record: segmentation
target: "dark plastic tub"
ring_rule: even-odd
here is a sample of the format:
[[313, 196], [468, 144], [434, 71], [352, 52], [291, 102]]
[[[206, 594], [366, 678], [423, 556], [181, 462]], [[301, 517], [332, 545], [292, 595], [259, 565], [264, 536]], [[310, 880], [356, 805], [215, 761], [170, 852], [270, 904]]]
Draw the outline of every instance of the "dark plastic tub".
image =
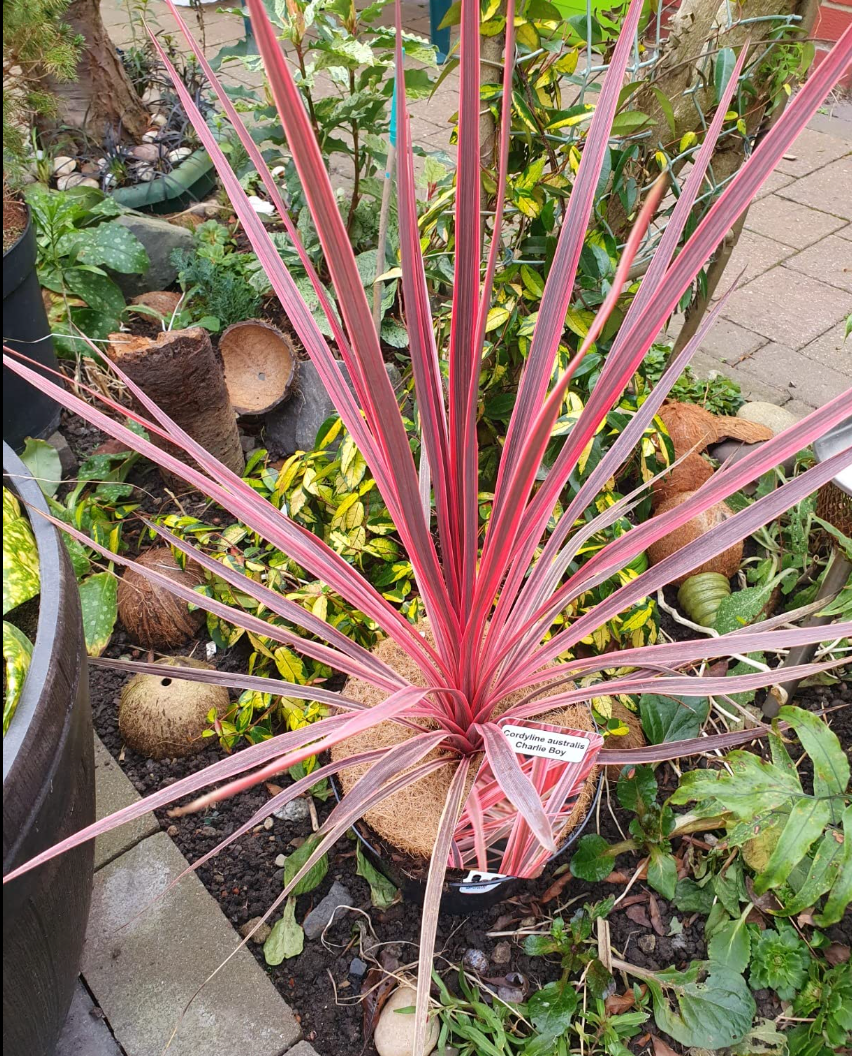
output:
[[[18, 240], [3, 256], [3, 343], [49, 368], [56, 369], [56, 359], [36, 268], [36, 236], [28, 209], [27, 227]], [[11, 371], [3, 368], [3, 440], [16, 450], [22, 451], [26, 437], [45, 438], [55, 431], [59, 423], [60, 409], [56, 402]]]
[[[89, 701], [86, 658], [78, 589], [66, 550], [54, 526], [36, 514], [30, 517], [39, 552], [41, 587], [34, 651], [19, 704], [3, 743], [3, 873], [7, 872], [92, 822], [95, 816], [93, 738]], [[9, 884], [3, 888], [3, 1056], [52, 1056], [66, 1016], [78, 973], [91, 897], [94, 845], [91, 841]], [[4, 482], [32, 507], [47, 511], [41, 491], [17, 456], [4, 444]]]
[[[511, 896], [519, 885], [526, 882], [523, 878], [505, 877], [498, 879], [460, 879], [449, 873], [445, 879], [440, 908], [441, 912], [450, 915], [467, 915], [483, 911]], [[352, 828], [368, 859], [380, 871], [400, 890], [406, 900], [419, 904], [423, 903], [426, 885], [425, 881], [406, 872], [404, 868], [389, 860], [386, 851], [376, 836], [364, 822], [357, 822]], [[548, 867], [561, 859], [580, 836], [597, 805], [601, 792], [603, 776], [601, 771], [598, 778], [596, 791], [585, 816], [576, 826], [554, 856], [550, 860]], [[341, 794], [337, 781], [332, 778], [332, 786], [336, 797], [340, 802]]]

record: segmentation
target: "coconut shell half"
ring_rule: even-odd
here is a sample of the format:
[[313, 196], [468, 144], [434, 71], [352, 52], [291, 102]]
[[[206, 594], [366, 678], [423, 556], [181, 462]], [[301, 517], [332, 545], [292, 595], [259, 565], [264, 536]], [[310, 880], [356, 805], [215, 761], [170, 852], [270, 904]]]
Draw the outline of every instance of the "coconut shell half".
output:
[[170, 291], [151, 291], [134, 297], [131, 301], [132, 305], [150, 308], [164, 318], [168, 318], [172, 316], [179, 306], [182, 297], [181, 293]]
[[263, 415], [282, 402], [289, 393], [295, 377], [298, 362], [295, 350], [289, 338], [275, 327], [261, 320], [253, 319], [239, 322], [226, 329], [219, 342], [219, 351], [222, 357], [226, 384], [232, 405], [238, 415]]
[[765, 425], [736, 417], [726, 416], [713, 416], [717, 435], [712, 442], [717, 442], [723, 439], [735, 439], [747, 444], [752, 444], [772, 439], [774, 435], [773, 431]]
[[694, 492], [713, 475], [714, 469], [707, 460], [699, 454], [691, 453], [653, 484], [653, 503], [655, 508], [675, 495], [685, 491]]
[[674, 446], [675, 454], [678, 458], [690, 452], [700, 452], [717, 438], [716, 419], [714, 415], [702, 408], [695, 405], [676, 401], [666, 401], [660, 408], [658, 415], [663, 422]]
[[[733, 516], [734, 512], [727, 504], [719, 502], [647, 547], [648, 556], [652, 564], [657, 564]], [[671, 582], [679, 585], [698, 573], [718, 572], [730, 580], [739, 570], [743, 554], [743, 542], [737, 542], [722, 553], [704, 562]], [[660, 504], [655, 513], [656, 518], [678, 506], [696, 493], [690, 491], [677, 494]]]
[[121, 693], [118, 720], [123, 743], [148, 758], [156, 759], [186, 757], [202, 750], [209, 744], [202, 735], [209, 725], [208, 716], [212, 709], [219, 717], [227, 711], [230, 701], [228, 690], [222, 686], [168, 677], [168, 666], [184, 666], [212, 670], [212, 665], [187, 657], [169, 657], [157, 662], [165, 667], [162, 675], [137, 674], [127, 683]]
[[[195, 636], [205, 621], [205, 613], [199, 610], [191, 611], [186, 603], [165, 588], [153, 583], [141, 572], [129, 567], [119, 582], [117, 600], [118, 616], [133, 642], [147, 649], [163, 650], [175, 648], [185, 644]], [[137, 564], [154, 570], [190, 589], [201, 584], [204, 578], [198, 566], [188, 565], [185, 570], [180, 568], [169, 547], [163, 546], [147, 550], [137, 560]]]

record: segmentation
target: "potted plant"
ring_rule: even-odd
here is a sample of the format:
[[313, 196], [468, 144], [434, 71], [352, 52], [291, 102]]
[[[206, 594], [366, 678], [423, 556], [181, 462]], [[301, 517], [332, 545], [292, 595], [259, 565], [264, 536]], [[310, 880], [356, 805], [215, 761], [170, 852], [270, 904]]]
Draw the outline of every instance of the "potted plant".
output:
[[[705, 659], [820, 640], [820, 629], [750, 628], [728, 635], [632, 648], [610, 655], [579, 657], [575, 647], [604, 621], [725, 550], [833, 477], [849, 454], [843, 452], [798, 476], [635, 575], [581, 617], [555, 624], [574, 598], [622, 570], [637, 556], [821, 435], [847, 413], [847, 394], [718, 472], [676, 507], [613, 538], [575, 572], [571, 559], [589, 536], [617, 520], [647, 491], [649, 481], [585, 522], [601, 487], [630, 455], [719, 312], [716, 306], [561, 513], [539, 557], [537, 549], [576, 464], [701, 267], [811, 117], [852, 56], [852, 32], [832, 50], [676, 255], [745, 59], [741, 53], [639, 291], [625, 297], [625, 318], [595, 388], [545, 475], [538, 472], [569, 382], [617, 302], [664, 187], [648, 192], [605, 302], [592, 320], [568, 366], [552, 380], [575, 276], [643, 3], [633, 0], [603, 83], [560, 235], [503, 449], [494, 499], [481, 510], [477, 470], [477, 386], [493, 276], [499, 255], [511, 93], [504, 87], [500, 179], [482, 288], [479, 128], [479, 4], [461, 4], [461, 100], [456, 198], [453, 330], [446, 349], [436, 347], [416, 213], [411, 141], [402, 78], [397, 77], [401, 278], [421, 432], [432, 488], [421, 488], [402, 416], [384, 364], [371, 311], [318, 145], [261, 0], [248, 0], [256, 38], [319, 236], [340, 312], [335, 313], [256, 147], [222, 89], [221, 103], [275, 203], [326, 316], [355, 392], [226, 160], [186, 91], [175, 85], [282, 304], [380, 490], [410, 562], [429, 622], [414, 627], [357, 570], [317, 537], [271, 505], [176, 426], [118, 366], [116, 372], [139, 402], [139, 423], [166, 436], [195, 461], [189, 466], [80, 398], [48, 384], [12, 356], [10, 368], [54, 392], [63, 405], [195, 487], [375, 621], [387, 638], [371, 653], [319, 616], [157, 526], [159, 537], [284, 621], [273, 625], [100, 547], [102, 554], [234, 625], [285, 644], [349, 677], [345, 691], [217, 671], [209, 681], [327, 704], [329, 717], [246, 748], [67, 839], [11, 875], [18, 876], [106, 830], [218, 784], [177, 812], [195, 812], [329, 750], [332, 760], [272, 796], [228, 843], [325, 777], [362, 770], [313, 838], [300, 849], [299, 866], [265, 917], [282, 904], [351, 824], [379, 809], [432, 825], [431, 855], [423, 863], [425, 886], [413, 1052], [426, 1050], [428, 999], [438, 913], [447, 870], [456, 866], [533, 877], [558, 848], [569, 812], [593, 766], [618, 766], [686, 756], [755, 739], [762, 731], [748, 730], [630, 750], [608, 749], [594, 729], [577, 729], [559, 716], [603, 692], [586, 677], [618, 669], [604, 692], [700, 695], [746, 691], [773, 683], [772, 670], [719, 678], [679, 674], [677, 668]], [[413, 817], [398, 795], [440, 773]], [[513, 5], [509, 2], [505, 84], [511, 85]], [[154, 665], [112, 662], [123, 670], [158, 673]], [[170, 676], [196, 679], [197, 669], [174, 667]], [[449, 399], [444, 395], [443, 365], [449, 375]]]
[[[24, 679], [6, 678], [6, 694], [16, 682], [20, 690], [3, 742], [3, 850], [4, 872], [94, 820], [94, 762], [85, 647], [78, 589], [67, 551], [56, 528], [40, 515], [49, 512], [40, 488], [8, 445], [4, 443], [4, 658], [9, 655], [8, 638], [31, 640], [31, 654]], [[75, 850], [71, 857], [5, 886], [3, 901], [4, 988], [4, 1051], [13, 1056], [50, 1056], [61, 1031], [75, 985], [88, 917], [93, 868], [93, 845]], [[19, 574], [26, 567], [31, 582], [21, 585]], [[9, 524], [7, 513], [18, 514], [19, 524]]]

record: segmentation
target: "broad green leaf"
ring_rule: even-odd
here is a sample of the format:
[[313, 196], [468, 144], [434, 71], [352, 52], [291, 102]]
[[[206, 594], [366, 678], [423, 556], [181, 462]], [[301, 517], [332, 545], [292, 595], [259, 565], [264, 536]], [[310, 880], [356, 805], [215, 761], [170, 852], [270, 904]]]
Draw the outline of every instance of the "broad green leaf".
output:
[[726, 760], [731, 772], [711, 771], [691, 771], [684, 774], [679, 787], [671, 797], [671, 802], [676, 805], [695, 800], [699, 802], [710, 800], [716, 801], [741, 819], [752, 819], [759, 813], [789, 806], [791, 798], [803, 795], [797, 776], [782, 771], [748, 752], [737, 750], [729, 753]]
[[685, 878], [677, 881], [674, 898], [674, 905], [680, 911], [686, 913], [697, 912], [706, 916], [711, 910], [715, 896], [712, 883], [707, 883], [702, 886], [690, 878]]
[[815, 905], [820, 897], [831, 889], [840, 875], [846, 847], [842, 834], [830, 829], [822, 838], [810, 863], [808, 874], [803, 884], [798, 889], [793, 897], [784, 901], [782, 912], [784, 916], [793, 916]]
[[106, 275], [82, 268], [76, 267], [66, 270], [64, 277], [67, 285], [72, 292], [86, 302], [89, 307], [102, 315], [117, 321], [125, 307], [125, 298], [118, 286]]
[[717, 929], [708, 943], [707, 952], [709, 960], [733, 971], [742, 973], [748, 965], [751, 947], [751, 940], [746, 923], [746, 919], [752, 908], [750, 904], [738, 919], [729, 921]]
[[592, 882], [600, 882], [612, 872], [614, 860], [610, 852], [610, 846], [604, 838], [596, 834], [587, 834], [580, 839], [570, 864], [572, 874], [578, 878]]
[[547, 984], [531, 996], [527, 1003], [527, 1015], [536, 1032], [536, 1037], [530, 1042], [525, 1050], [525, 1056], [550, 1056], [553, 1051], [555, 1039], [566, 1035], [578, 1003], [578, 996], [572, 986], [563, 982], [552, 982]]
[[[779, 710], [779, 719], [790, 723], [813, 764], [814, 770], [814, 793], [819, 796], [842, 797], [850, 786], [850, 761], [837, 736], [822, 719], [813, 713], [793, 706], [785, 706]], [[835, 816], [839, 820], [839, 809]]]
[[28, 437], [20, 457], [46, 496], [53, 497], [60, 487], [62, 480], [62, 469], [60, 456], [56, 449], [46, 441]]
[[677, 865], [674, 856], [658, 847], [651, 847], [649, 860], [647, 868], [647, 877], [649, 885], [656, 890], [668, 900], [672, 900], [675, 895], [677, 883]]
[[3, 714], [3, 734], [6, 734], [18, 705], [32, 656], [33, 646], [27, 637], [14, 625], [4, 620], [3, 625], [4, 689]]
[[109, 222], [75, 232], [65, 237], [73, 242], [73, 246], [77, 249], [77, 264], [102, 265], [116, 272], [129, 274], [144, 273], [148, 269], [150, 262], [147, 252], [139, 239], [127, 228], [117, 222]]
[[718, 53], [714, 65], [714, 84], [717, 104], [719, 103], [736, 65], [736, 55], [732, 48], [721, 48]]
[[651, 990], [657, 1026], [685, 1046], [707, 1049], [719, 1049], [735, 1044], [750, 1029], [756, 1008], [754, 1001], [742, 975], [716, 964], [694, 961], [685, 972], [670, 969], [651, 976], [642, 975]]
[[[24, 515], [8, 519], [7, 510], [10, 506], [4, 501], [4, 514], [2, 540], [3, 544], [3, 615], [39, 594], [40, 588], [39, 565], [37, 547], [30, 523]], [[4, 487], [4, 500], [7, 491]]]
[[624, 808], [638, 813], [655, 805], [657, 794], [657, 783], [653, 769], [649, 766], [628, 766], [621, 771], [618, 778], [616, 789], [619, 802]]
[[356, 853], [357, 863], [356, 873], [368, 882], [370, 890], [372, 905], [378, 909], [387, 909], [399, 899], [399, 892], [393, 883], [381, 872], [374, 867], [367, 858], [359, 842]]
[[102, 571], [89, 576], [80, 582], [79, 586], [84, 632], [88, 656], [100, 656], [108, 644], [112, 634], [117, 617], [117, 578], [112, 572]]
[[[303, 844], [287, 857], [284, 868], [284, 885], [289, 884], [309, 858], [320, 841], [320, 837], [312, 835]], [[315, 889], [324, 879], [328, 870], [328, 857], [324, 853], [321, 858], [313, 865], [304, 877], [300, 880], [291, 893], [292, 896], [302, 895]]]
[[731, 917], [737, 918], [740, 913], [740, 907], [742, 903], [748, 901], [748, 894], [745, 884], [742, 865], [738, 857], [728, 867], [725, 871], [717, 874], [713, 879], [713, 888], [719, 901]]
[[616, 136], [629, 136], [648, 126], [655, 123], [648, 114], [640, 111], [629, 111], [616, 115], [611, 126], [611, 135]]
[[274, 925], [263, 947], [264, 959], [269, 966], [279, 966], [284, 960], [297, 956], [302, 953], [304, 946], [304, 933], [302, 928], [297, 922], [295, 918], [296, 899], [292, 895], [286, 902], [282, 916]]
[[721, 634], [740, 629], [753, 621], [767, 604], [774, 588], [775, 580], [773, 583], [755, 587], [750, 587], [739, 590], [722, 599], [714, 621], [714, 629]]
[[794, 867], [807, 853], [813, 843], [821, 836], [830, 817], [830, 809], [827, 801], [804, 797], [795, 801], [766, 866], [755, 879], [755, 892], [759, 895], [785, 882]]
[[643, 694], [638, 701], [642, 728], [650, 744], [657, 744], [698, 737], [709, 712], [709, 698], [682, 697], [678, 698], [655, 694]]
[[852, 902], [852, 805], [844, 811], [842, 821], [844, 845], [842, 860], [838, 876], [820, 913], [814, 915], [815, 922], [820, 926], [824, 927], [842, 920]]
[[304, 684], [306, 680], [305, 668], [301, 659], [289, 649], [283, 646], [276, 649], [273, 655], [278, 670], [283, 680], [299, 684]]

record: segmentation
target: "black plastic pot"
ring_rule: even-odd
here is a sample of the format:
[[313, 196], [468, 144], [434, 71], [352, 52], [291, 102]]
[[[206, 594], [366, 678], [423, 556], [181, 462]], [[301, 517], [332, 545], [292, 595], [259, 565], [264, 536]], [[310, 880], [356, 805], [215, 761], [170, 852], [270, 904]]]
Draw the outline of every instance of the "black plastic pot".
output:
[[[508, 876], [497, 879], [475, 879], [461, 878], [448, 871], [441, 899], [440, 912], [450, 915], [467, 915], [483, 911], [511, 896], [519, 884], [526, 882], [521, 878]], [[372, 864], [398, 888], [406, 900], [419, 904], [423, 903], [426, 885], [425, 879], [409, 874], [402, 865], [389, 859], [387, 850], [364, 822], [357, 822], [352, 828], [365, 854]], [[601, 773], [598, 778], [596, 791], [585, 816], [572, 831], [548, 864], [552, 864], [562, 858], [582, 833], [589, 818], [595, 810], [600, 796], [603, 777]], [[332, 779], [332, 786], [336, 797], [340, 802], [341, 792], [338, 783]], [[468, 878], [476, 875], [468, 872]]]
[[[3, 743], [3, 873], [7, 872], [92, 822], [95, 816], [93, 738], [89, 701], [86, 658], [78, 589], [65, 547], [52, 524], [33, 513], [31, 521], [39, 552], [41, 583], [37, 629], [31, 663], [17, 709]], [[90, 842], [3, 886], [3, 1056], [52, 1056], [69, 1007], [78, 971], [89, 912], [93, 871], [94, 844]], [[41, 491], [12, 450], [4, 443], [4, 482], [32, 507], [47, 511]]]
[[[36, 272], [36, 238], [29, 211], [27, 227], [16, 243], [3, 256], [3, 343], [49, 368], [56, 369], [56, 359], [41, 291]], [[58, 426], [60, 411], [56, 402], [11, 371], [3, 369], [3, 440], [19, 452], [23, 448], [26, 437], [43, 438], [52, 434]]]

